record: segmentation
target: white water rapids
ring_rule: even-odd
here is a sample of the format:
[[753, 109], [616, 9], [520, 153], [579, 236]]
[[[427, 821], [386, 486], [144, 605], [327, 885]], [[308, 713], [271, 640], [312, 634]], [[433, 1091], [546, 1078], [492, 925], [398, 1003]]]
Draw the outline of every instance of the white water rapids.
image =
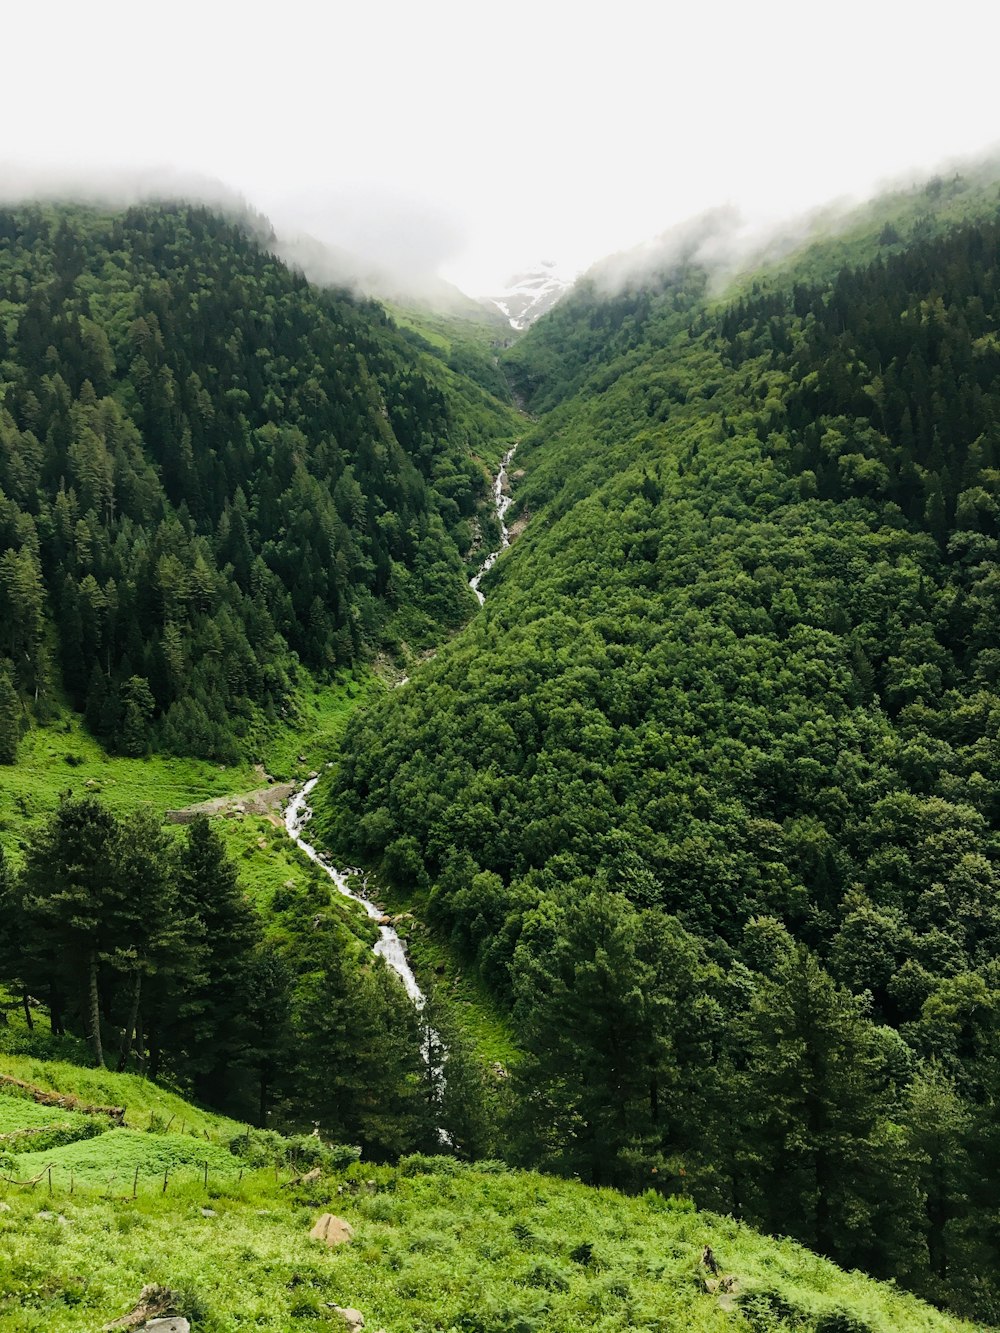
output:
[[[342, 895], [361, 905], [369, 918], [379, 922], [380, 937], [373, 949], [400, 978], [410, 999], [419, 1010], [425, 1005], [425, 997], [415, 977], [398, 934], [391, 924], [383, 924], [384, 913], [362, 893], [354, 892], [347, 878], [361, 876], [362, 872], [352, 868], [338, 869], [303, 837], [303, 830], [312, 814], [308, 800], [319, 779], [315, 777], [307, 781], [286, 807], [284, 821], [287, 834], [303, 852], [325, 872]], [[509, 534], [504, 518], [512, 502], [512, 497], [504, 493], [506, 469], [516, 450], [516, 444], [505, 454], [493, 485], [494, 506], [501, 527], [501, 547], [489, 554], [470, 585], [482, 606], [486, 600], [479, 589], [479, 581], [492, 567], [502, 551], [510, 545]], [[425, 1040], [425, 1059], [429, 1059], [431, 1041], [437, 1034], [432, 1034]], [[404, 676], [399, 685], [405, 684], [409, 678]], [[367, 882], [362, 875], [362, 889]]]
[[[341, 894], [362, 906], [369, 918], [379, 921], [385, 914], [366, 897], [352, 890], [348, 882], [348, 876], [361, 875], [360, 871], [353, 869], [338, 870], [302, 836], [302, 831], [312, 814], [308, 799], [319, 779], [312, 777], [292, 799], [285, 811], [285, 828], [291, 838], [306, 855], [324, 870]], [[381, 956], [392, 970], [400, 977], [410, 998], [419, 1009], [423, 1007], [425, 998], [414, 976], [398, 934], [391, 925], [379, 924], [380, 937], [374, 948], [375, 954]]]
[[486, 558], [478, 573], [470, 580], [470, 585], [481, 606], [485, 603], [485, 598], [480, 589], [481, 580], [492, 568], [502, 551], [510, 546], [509, 530], [505, 522], [505, 517], [513, 501], [513, 496], [504, 493], [504, 485], [507, 480], [506, 468], [513, 458], [517, 448], [515, 443], [503, 457], [500, 469], [493, 483], [493, 495], [495, 511], [500, 524], [501, 544], [499, 549], [490, 553]]

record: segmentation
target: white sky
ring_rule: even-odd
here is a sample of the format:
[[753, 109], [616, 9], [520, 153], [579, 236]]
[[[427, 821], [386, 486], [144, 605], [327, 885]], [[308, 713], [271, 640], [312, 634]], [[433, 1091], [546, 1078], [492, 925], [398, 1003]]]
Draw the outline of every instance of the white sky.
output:
[[464, 0], [288, 0], [263, 6], [254, 0], [27, 0], [3, 5], [3, 123], [0, 158], [11, 167], [99, 174], [115, 168], [174, 169], [220, 178], [281, 224], [385, 258], [435, 268], [476, 294], [495, 288], [515, 267], [546, 257], [572, 269], [651, 236], [709, 206], [733, 202], [752, 220], [781, 217], [1000, 141], [997, 65], [1000, 7], [988, 0], [927, 4], [919, 0], [728, 0], [568, 3], [563, 0]]

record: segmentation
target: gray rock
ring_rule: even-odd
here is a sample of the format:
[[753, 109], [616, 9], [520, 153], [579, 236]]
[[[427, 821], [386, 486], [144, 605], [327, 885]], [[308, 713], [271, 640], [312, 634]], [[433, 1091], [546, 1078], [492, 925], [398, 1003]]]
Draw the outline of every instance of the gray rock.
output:
[[332, 1303], [329, 1308], [343, 1319], [347, 1333], [357, 1333], [364, 1325], [364, 1316], [356, 1309], [352, 1307], [341, 1307]]
[[154, 1318], [143, 1325], [136, 1333], [191, 1333], [191, 1327], [187, 1318], [180, 1316], [170, 1316], [159, 1318]]
[[200, 1211], [202, 1216], [206, 1218], [214, 1218], [218, 1216], [217, 1212], [210, 1208], [202, 1207]]

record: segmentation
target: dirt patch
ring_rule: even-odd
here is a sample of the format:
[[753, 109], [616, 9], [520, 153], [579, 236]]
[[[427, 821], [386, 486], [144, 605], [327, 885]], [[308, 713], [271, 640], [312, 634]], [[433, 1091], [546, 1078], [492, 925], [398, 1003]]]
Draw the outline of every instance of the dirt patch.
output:
[[177, 824], [189, 823], [200, 814], [209, 817], [255, 815], [271, 815], [288, 801], [296, 789], [296, 785], [292, 783], [275, 783], [248, 793], [218, 797], [180, 809], [167, 811], [164, 817], [166, 822]]
[[524, 513], [509, 526], [508, 537], [511, 544], [514, 544], [519, 537], [523, 534], [527, 527], [530, 520], [530, 514]]

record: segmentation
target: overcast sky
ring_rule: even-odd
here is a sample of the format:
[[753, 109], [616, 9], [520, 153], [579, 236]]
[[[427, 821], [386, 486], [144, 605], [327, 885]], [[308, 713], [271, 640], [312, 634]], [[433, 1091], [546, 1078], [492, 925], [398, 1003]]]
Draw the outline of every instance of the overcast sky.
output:
[[708, 207], [731, 202], [751, 219], [783, 217], [844, 194], [865, 194], [886, 177], [910, 176], [948, 157], [977, 153], [1000, 140], [996, 73], [1000, 9], [988, 0], [925, 4], [918, 0], [748, 0], [559, 2], [418, 0], [289, 0], [264, 6], [251, 0], [36, 0], [3, 6], [3, 123], [0, 158], [12, 168], [98, 175], [122, 167], [202, 173], [238, 190], [282, 227], [298, 227], [377, 257], [435, 269], [477, 295], [495, 288], [515, 268], [545, 257], [573, 270], [655, 234]]

